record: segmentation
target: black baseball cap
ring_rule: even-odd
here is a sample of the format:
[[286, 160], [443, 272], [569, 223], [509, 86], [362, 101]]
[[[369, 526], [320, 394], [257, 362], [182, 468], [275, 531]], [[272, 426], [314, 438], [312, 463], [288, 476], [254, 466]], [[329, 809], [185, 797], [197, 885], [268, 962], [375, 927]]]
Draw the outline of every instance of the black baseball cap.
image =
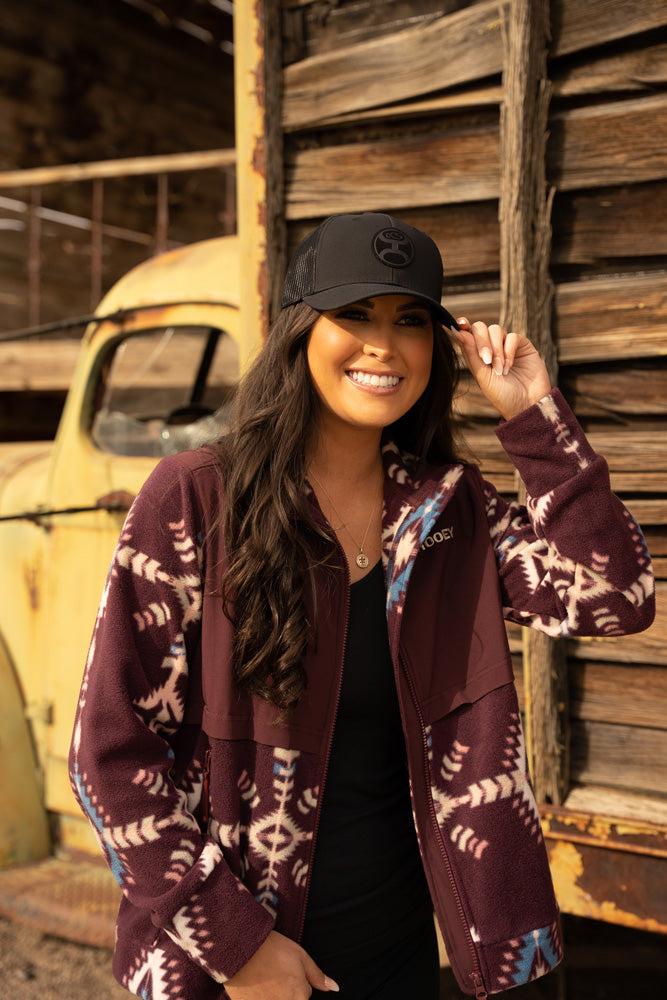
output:
[[335, 309], [363, 299], [386, 294], [412, 294], [428, 303], [444, 326], [458, 328], [456, 321], [441, 303], [443, 268], [441, 256], [436, 244], [427, 234], [387, 214], [370, 212], [361, 214], [345, 214], [328, 217], [300, 243], [288, 267], [283, 290], [282, 307], [303, 301], [320, 311]]

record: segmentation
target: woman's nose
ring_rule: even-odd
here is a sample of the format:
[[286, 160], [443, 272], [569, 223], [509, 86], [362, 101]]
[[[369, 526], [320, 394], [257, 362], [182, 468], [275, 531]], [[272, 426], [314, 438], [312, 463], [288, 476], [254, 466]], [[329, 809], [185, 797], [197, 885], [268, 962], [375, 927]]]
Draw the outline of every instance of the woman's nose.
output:
[[381, 326], [379, 325], [368, 331], [363, 348], [363, 353], [368, 356], [374, 356], [384, 360], [393, 355], [393, 341], [390, 331]]

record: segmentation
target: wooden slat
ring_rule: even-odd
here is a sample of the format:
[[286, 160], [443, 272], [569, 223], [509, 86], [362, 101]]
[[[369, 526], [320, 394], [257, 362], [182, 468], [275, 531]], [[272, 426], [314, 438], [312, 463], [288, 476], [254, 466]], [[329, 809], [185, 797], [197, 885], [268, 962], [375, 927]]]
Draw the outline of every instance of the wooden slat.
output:
[[[323, 51], [286, 67], [283, 74], [284, 105], [282, 126], [287, 130], [309, 126], [344, 115], [383, 106], [473, 82], [502, 72], [502, 33], [503, 3], [481, 2], [437, 19], [419, 21], [400, 29], [400, 22], [392, 21], [393, 32], [381, 35], [369, 25], [367, 38], [355, 42], [348, 34], [337, 46], [333, 24], [327, 24]], [[633, 0], [631, 15], [625, 0], [588, 0], [584, 6], [577, 0], [563, 0], [553, 8], [551, 57], [557, 57], [667, 24], [663, 0]], [[617, 65], [593, 71], [586, 82], [583, 71], [578, 83], [604, 89], [612, 75], [636, 81], [637, 73]], [[661, 80], [659, 52], [657, 58], [643, 65], [648, 82]], [[576, 88], [576, 77], [570, 85]], [[451, 52], [455, 57], [442, 56]]]
[[[430, 14], [446, 14], [453, 9], [471, 5], [470, 0], [381, 0], [366, 0], [362, 3], [337, 3], [329, 7], [324, 18], [319, 0], [281, 0], [284, 9], [305, 8], [308, 26], [308, 45], [310, 53], [325, 53], [334, 48], [352, 48], [356, 42], [370, 40], [419, 18], [425, 19]], [[665, 8], [661, 0], [588, 0], [583, 4], [578, 0], [551, 0], [552, 39], [551, 56], [562, 55], [657, 28], [665, 24]]]
[[454, 11], [471, 5], [471, 0], [335, 0], [323, 8], [321, 0], [288, 0], [283, 5], [286, 11], [294, 12], [294, 8], [304, 8], [302, 22], [302, 44], [309, 55], [330, 51], [334, 48], [349, 48], [361, 41], [371, 40], [423, 21], [449, 14]]
[[[667, 557], [662, 557], [652, 554], [652, 559], [653, 567], [656, 579], [667, 580]], [[649, 547], [649, 551], [651, 551], [650, 546]]]
[[[596, 369], [566, 366], [561, 368], [559, 375], [559, 385], [579, 419], [590, 417], [607, 417], [618, 422], [619, 430], [628, 416], [641, 416], [646, 417], [667, 415], [667, 368], [656, 362], [640, 362], [635, 364], [616, 365], [600, 363]], [[473, 422], [482, 418], [492, 420], [497, 419], [497, 413], [466, 370], [461, 375], [458, 392], [455, 402], [455, 411], [466, 421]]]
[[571, 760], [573, 781], [598, 784], [635, 791], [644, 791], [663, 795], [667, 794], [667, 731], [657, 729], [572, 720]]
[[59, 390], [66, 391], [69, 387], [80, 350], [80, 341], [73, 339], [60, 339], [47, 341], [12, 341], [0, 344], [0, 391], [33, 390]]
[[[555, 291], [555, 326], [560, 364], [607, 361], [644, 357], [663, 357], [667, 350], [665, 331], [667, 327], [667, 275], [663, 272], [620, 276], [616, 275], [557, 285]], [[445, 296], [445, 302], [455, 317], [463, 315], [486, 322], [496, 322], [499, 311], [499, 297], [497, 292], [489, 290]]]
[[[661, 498], [646, 499], [638, 496], [634, 496], [629, 498], [625, 497], [624, 502], [635, 518], [642, 527], [650, 525], [662, 526], [667, 524], [667, 499]], [[667, 642], [667, 633], [665, 636], [665, 642]]]
[[552, 218], [553, 228], [553, 242], [552, 265], [566, 265], [601, 266], [606, 270], [612, 269], [615, 258], [625, 262], [634, 257], [667, 257], [667, 183], [667, 179], [640, 185], [626, 185], [610, 188], [558, 193], [554, 201]]
[[[295, 150], [286, 157], [287, 215], [289, 219], [318, 217], [339, 212], [448, 204], [498, 198], [499, 188], [499, 139], [495, 124], [439, 127], [426, 134], [405, 135], [399, 138]], [[661, 95], [562, 112], [551, 119], [551, 137], [547, 151], [549, 177], [561, 191], [665, 179], [667, 154], [667, 95]]]
[[[500, 72], [502, 68], [502, 51], [500, 7], [494, 0], [485, 0], [448, 16], [425, 22], [384, 36], [308, 58], [285, 68], [283, 75], [283, 128], [289, 129], [315, 123], [323, 118], [360, 108], [368, 108], [454, 86]], [[445, 52], [457, 53], [455, 58], [442, 58]]]
[[551, 180], [561, 190], [595, 188], [623, 183], [633, 184], [665, 178], [667, 158], [667, 94], [651, 96], [604, 105], [578, 108], [553, 116], [551, 120], [551, 138], [548, 153], [548, 167]]
[[[492, 108], [500, 105], [503, 95], [502, 86], [473, 87], [422, 98], [381, 105], [377, 107], [362, 108], [345, 113], [324, 116], [316, 122], [317, 128], [326, 128], [338, 126], [365, 125], [387, 122], [394, 124], [398, 121], [424, 117], [437, 118], [448, 113], [485, 108]], [[297, 129], [286, 129], [286, 133], [299, 131]]]
[[552, 38], [551, 55], [557, 57], [595, 47], [605, 43], [662, 27], [667, 23], [667, 7], [663, 0], [588, 0], [584, 3], [579, 0], [551, 0], [551, 22]]
[[667, 827], [667, 801], [664, 797], [650, 793], [640, 794], [627, 790], [623, 792], [595, 785], [583, 785], [573, 787], [565, 803], [565, 807], [577, 811], [600, 814], [605, 817], [624, 817]]
[[605, 721], [610, 723], [643, 726], [667, 730], [667, 667], [628, 666], [601, 662], [573, 661], [570, 670], [570, 709], [573, 717], [590, 721]]
[[497, 125], [442, 129], [438, 135], [416, 135], [382, 141], [351, 143], [345, 145], [301, 150], [288, 155], [286, 165], [287, 217], [291, 219], [322, 216], [339, 212], [393, 209], [498, 198], [499, 189], [499, 139]]
[[655, 362], [619, 365], [601, 364], [595, 369], [570, 367], [562, 368], [559, 383], [568, 400], [579, 417], [604, 416], [621, 419], [626, 415], [667, 415], [667, 367]]
[[618, 94], [624, 92], [647, 92], [667, 82], [667, 45], [657, 44], [594, 58], [575, 63], [557, 63], [550, 69], [553, 75], [554, 95], [558, 97], [569, 97], [610, 93]]
[[653, 558], [667, 555], [667, 532], [664, 528], [651, 526], [644, 531], [647, 544]]
[[[585, 95], [594, 95], [630, 93], [650, 93], [667, 81], [667, 46], [656, 45], [588, 60], [582, 65], [556, 64], [552, 71], [554, 75], [552, 80], [554, 97], [581, 97]], [[404, 99], [379, 106], [363, 107], [337, 114], [323, 115], [317, 122], [317, 128], [399, 120], [423, 116], [434, 117], [453, 112], [500, 105], [503, 98], [503, 90], [501, 85], [473, 86], [458, 90], [442, 92], [420, 98]]]
[[[626, 267], [631, 259], [667, 257], [667, 180], [645, 184], [557, 194], [553, 208], [553, 240], [552, 265], [567, 266], [602, 267], [608, 271], [615, 266]], [[430, 234], [438, 245], [444, 260], [446, 286], [458, 275], [497, 275], [499, 268], [498, 203], [494, 200], [400, 209], [400, 218]], [[290, 253], [313, 226], [315, 219], [293, 220], [289, 231]]]
[[658, 272], [654, 274], [606, 277], [559, 285], [556, 289], [555, 312], [555, 326], [560, 360], [563, 364], [637, 357], [664, 356], [667, 346], [665, 331], [667, 327], [667, 274]]

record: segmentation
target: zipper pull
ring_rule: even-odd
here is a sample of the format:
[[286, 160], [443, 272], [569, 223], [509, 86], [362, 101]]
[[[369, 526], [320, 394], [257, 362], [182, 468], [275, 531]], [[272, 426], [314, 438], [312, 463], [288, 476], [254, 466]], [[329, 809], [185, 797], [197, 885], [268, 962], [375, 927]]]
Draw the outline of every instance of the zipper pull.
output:
[[210, 811], [210, 770], [211, 750], [207, 749], [205, 752], [202, 776], [202, 790], [201, 794], [202, 812], [202, 825], [205, 833], [208, 827]]
[[486, 1000], [488, 993], [484, 987], [481, 975], [478, 973], [473, 973], [471, 976], [475, 989], [475, 996], [476, 1000]]

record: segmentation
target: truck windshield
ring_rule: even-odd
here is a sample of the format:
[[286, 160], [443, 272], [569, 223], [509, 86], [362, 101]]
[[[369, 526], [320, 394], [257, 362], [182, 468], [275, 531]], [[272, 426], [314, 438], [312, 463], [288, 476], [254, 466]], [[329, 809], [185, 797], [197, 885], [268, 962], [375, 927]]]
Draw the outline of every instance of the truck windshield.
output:
[[97, 389], [91, 427], [92, 441], [101, 450], [118, 454], [156, 457], [202, 445], [220, 437], [226, 431], [226, 417], [238, 377], [238, 352], [234, 340], [222, 331], [205, 327], [167, 327], [128, 335], [105, 360]]

